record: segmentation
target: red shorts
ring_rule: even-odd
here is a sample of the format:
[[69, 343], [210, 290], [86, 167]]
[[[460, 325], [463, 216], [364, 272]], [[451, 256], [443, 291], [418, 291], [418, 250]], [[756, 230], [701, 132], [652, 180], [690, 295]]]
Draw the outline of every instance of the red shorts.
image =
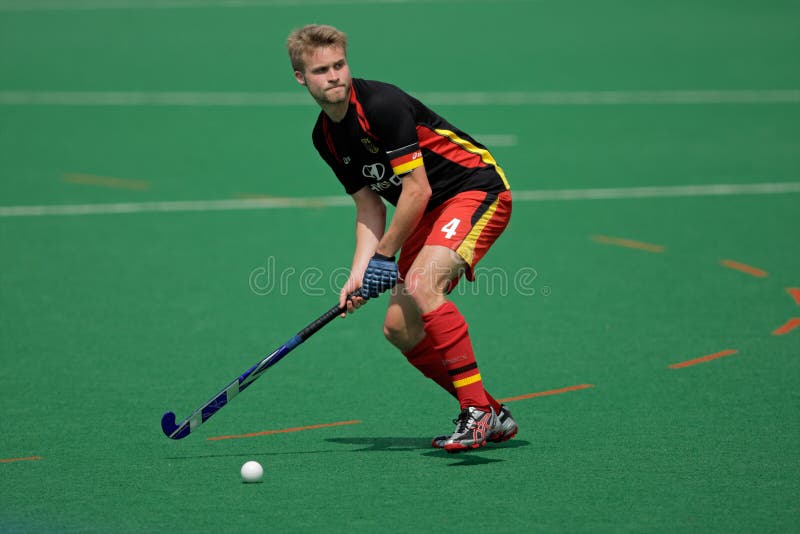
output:
[[424, 215], [402, 247], [398, 264], [401, 277], [408, 272], [415, 259], [424, 245], [437, 245], [446, 247], [456, 251], [467, 264], [466, 275], [468, 280], [474, 280], [473, 269], [504, 230], [509, 222], [512, 204], [510, 191], [504, 191], [498, 194], [479, 191], [468, 191], [458, 194], [441, 205]]

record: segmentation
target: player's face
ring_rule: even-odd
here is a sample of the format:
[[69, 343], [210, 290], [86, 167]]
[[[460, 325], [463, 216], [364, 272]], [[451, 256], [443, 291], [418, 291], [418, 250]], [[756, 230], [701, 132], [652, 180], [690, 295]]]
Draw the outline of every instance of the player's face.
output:
[[312, 96], [320, 105], [341, 104], [348, 102], [351, 83], [351, 74], [346, 60], [345, 53], [342, 47], [327, 47], [323, 48], [317, 48], [305, 55], [305, 72], [295, 71], [295, 77], [300, 84], [305, 85]]

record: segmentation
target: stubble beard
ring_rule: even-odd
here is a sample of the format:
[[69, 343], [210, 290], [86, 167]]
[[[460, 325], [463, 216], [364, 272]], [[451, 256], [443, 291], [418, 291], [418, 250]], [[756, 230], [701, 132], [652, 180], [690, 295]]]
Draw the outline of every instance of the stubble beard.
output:
[[[350, 90], [350, 85], [345, 85], [343, 86], [339, 86], [335, 88], [324, 91], [322, 97], [322, 102], [333, 105], [341, 104], [347, 102], [349, 98]], [[342, 96], [334, 96], [334, 93], [339, 93], [337, 92], [342, 91]]]
[[317, 103], [324, 111], [328, 116], [336, 122], [342, 120], [348, 108], [349, 104], [350, 92], [352, 89], [350, 83], [343, 87], [344, 93], [341, 97], [333, 97], [332, 91], [325, 91], [318, 97], [312, 93], [312, 95]]

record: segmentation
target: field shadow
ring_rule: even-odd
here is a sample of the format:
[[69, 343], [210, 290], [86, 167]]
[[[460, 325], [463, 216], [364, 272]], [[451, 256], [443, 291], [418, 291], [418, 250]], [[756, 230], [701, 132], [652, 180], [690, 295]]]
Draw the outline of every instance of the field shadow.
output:
[[528, 446], [530, 442], [523, 440], [516, 439], [500, 444], [490, 444], [478, 450], [452, 454], [442, 450], [431, 449], [431, 439], [427, 437], [345, 437], [341, 438], [329, 438], [324, 441], [332, 444], [357, 446], [358, 448], [348, 450], [340, 449], [333, 450], [329, 449], [301, 451], [289, 451], [239, 452], [208, 454], [191, 454], [184, 456], [168, 456], [163, 459], [173, 461], [239, 457], [248, 458], [255, 456], [271, 456], [321, 454], [344, 454], [354, 452], [401, 452], [424, 451], [423, 456], [445, 460], [456, 460], [450, 466], [466, 466], [486, 464], [505, 461], [504, 459], [489, 458], [485, 456], [505, 450]]
[[350, 452], [389, 451], [407, 452], [418, 450], [427, 450], [421, 455], [427, 457], [453, 461], [449, 466], [460, 467], [482, 465], [506, 461], [505, 459], [485, 457], [486, 455], [505, 450], [529, 446], [530, 442], [523, 440], [515, 439], [499, 444], [489, 444], [485, 447], [475, 451], [467, 451], [456, 454], [449, 453], [443, 450], [431, 450], [431, 438], [393, 437], [348, 437], [346, 438], [328, 438], [326, 442], [347, 445], [355, 445], [361, 447]]
[[399, 437], [348, 437], [346, 438], [328, 438], [326, 442], [349, 445], [355, 445], [361, 447], [350, 452], [383, 451], [409, 451], [427, 449], [431, 448], [431, 438]]
[[505, 459], [488, 458], [477, 452], [465, 452], [453, 454], [440, 450], [424, 453], [423, 456], [449, 461], [448, 467], [465, 467], [505, 462]]
[[486, 456], [506, 450], [529, 446], [530, 442], [523, 440], [515, 439], [499, 444], [488, 444], [484, 447], [476, 450], [470, 450], [455, 454], [449, 453], [443, 450], [434, 450], [424, 453], [423, 456], [445, 460], [455, 460], [448, 467], [467, 467], [502, 462], [507, 460], [503, 458], [491, 458]]

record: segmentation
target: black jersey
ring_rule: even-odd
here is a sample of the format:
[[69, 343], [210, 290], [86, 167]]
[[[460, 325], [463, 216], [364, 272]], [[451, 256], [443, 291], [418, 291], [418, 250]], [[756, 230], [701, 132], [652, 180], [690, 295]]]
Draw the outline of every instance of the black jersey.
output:
[[337, 176], [349, 195], [367, 186], [395, 206], [401, 190], [401, 177], [423, 164], [433, 193], [426, 209], [432, 209], [460, 192], [474, 190], [498, 193], [510, 188], [502, 170], [485, 147], [435, 113], [419, 101], [393, 85], [353, 78], [347, 113], [342, 121], [335, 123], [322, 111], [314, 128], [312, 137], [315, 147]]

